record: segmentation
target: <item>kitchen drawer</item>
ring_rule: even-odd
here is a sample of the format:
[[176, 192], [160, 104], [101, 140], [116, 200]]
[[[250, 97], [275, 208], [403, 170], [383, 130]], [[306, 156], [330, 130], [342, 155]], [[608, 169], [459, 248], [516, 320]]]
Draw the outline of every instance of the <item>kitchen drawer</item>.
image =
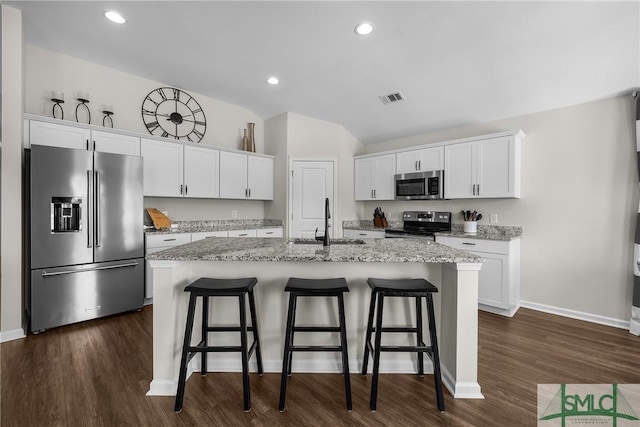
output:
[[257, 237], [283, 237], [283, 232], [282, 228], [278, 227], [276, 228], [272, 228], [258, 229], [256, 230], [257, 234]]
[[441, 236], [436, 236], [436, 242], [440, 243], [459, 249], [476, 252], [483, 252], [501, 254], [509, 254], [510, 248], [510, 242], [508, 241], [489, 240], [472, 238]]
[[228, 237], [228, 232], [226, 231], [213, 231], [211, 232], [195, 232], [191, 234], [191, 242], [195, 242], [196, 241], [201, 240], [212, 237]]
[[371, 231], [363, 230], [347, 229], [343, 229], [343, 237], [346, 238], [385, 238], [385, 231]]
[[231, 237], [257, 237], [257, 232], [254, 228], [253, 230], [232, 230], [228, 232], [228, 236]]
[[167, 247], [180, 245], [192, 242], [191, 241], [191, 233], [175, 233], [173, 234], [168, 234], [146, 235], [146, 247], [147, 249], [159, 247]]

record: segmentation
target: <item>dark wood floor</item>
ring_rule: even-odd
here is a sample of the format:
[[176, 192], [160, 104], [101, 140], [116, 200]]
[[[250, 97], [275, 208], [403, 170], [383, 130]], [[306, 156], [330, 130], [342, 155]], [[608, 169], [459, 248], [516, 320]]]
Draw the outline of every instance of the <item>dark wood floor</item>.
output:
[[1, 426], [12, 426], [237, 426], [245, 425], [266, 426], [402, 426], [423, 425], [446, 426], [536, 426], [536, 388], [538, 383], [640, 383], [640, 338], [631, 335], [626, 331], [522, 309], [511, 319], [480, 312], [479, 346], [479, 379], [485, 400], [455, 400], [446, 392], [446, 413], [437, 412], [431, 375], [422, 378], [412, 375], [381, 375], [378, 409], [374, 414], [368, 408], [370, 378], [352, 373], [353, 413], [344, 409], [343, 380], [340, 374], [293, 374], [287, 393], [287, 412], [280, 414], [278, 408], [279, 374], [251, 375], [252, 395], [252, 412], [243, 413], [241, 377], [238, 373], [210, 374], [204, 378], [194, 374], [188, 382], [183, 413], [173, 413], [174, 398], [168, 397], [145, 397], [152, 375], [152, 307], [145, 307], [142, 311], [59, 328], [1, 345]]

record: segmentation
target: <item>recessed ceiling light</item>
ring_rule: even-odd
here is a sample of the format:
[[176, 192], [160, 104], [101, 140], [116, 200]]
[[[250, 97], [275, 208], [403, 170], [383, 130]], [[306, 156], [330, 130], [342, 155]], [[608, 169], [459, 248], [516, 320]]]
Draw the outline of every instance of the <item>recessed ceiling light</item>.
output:
[[267, 83], [271, 84], [272, 85], [277, 85], [279, 82], [278, 78], [277, 78], [273, 76], [267, 79]]
[[374, 29], [374, 25], [371, 23], [367, 22], [363, 22], [363, 23], [357, 25], [354, 30], [358, 35], [367, 35], [371, 33]]
[[126, 21], [120, 14], [114, 11], [109, 11], [104, 14], [106, 18], [115, 23], [122, 24], [124, 24]]

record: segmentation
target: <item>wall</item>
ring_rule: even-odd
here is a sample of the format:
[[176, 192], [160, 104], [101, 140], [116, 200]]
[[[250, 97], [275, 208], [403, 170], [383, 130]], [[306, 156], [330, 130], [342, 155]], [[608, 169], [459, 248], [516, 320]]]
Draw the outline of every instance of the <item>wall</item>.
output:
[[[115, 113], [113, 119], [115, 128], [148, 134], [141, 118], [141, 104], [146, 95], [156, 88], [170, 85], [119, 71], [80, 59], [60, 54], [27, 44], [26, 49], [26, 83], [25, 112], [50, 117], [52, 113], [51, 92], [56, 89], [65, 92], [64, 115], [65, 120], [75, 121], [75, 94], [80, 91], [89, 93], [92, 124], [102, 124], [101, 105], [106, 104], [112, 105]], [[201, 106], [207, 118], [207, 129], [201, 143], [238, 149], [241, 143], [242, 134], [247, 122], [256, 122], [256, 152], [264, 152], [264, 121], [252, 112], [244, 108], [201, 95], [186, 88], [182, 88], [194, 96]], [[168, 212], [173, 220], [208, 219], [231, 219], [231, 210], [236, 210], [239, 218], [263, 218], [264, 202], [256, 202], [225, 200], [203, 200], [176, 198], [145, 198], [145, 207], [155, 207]]]
[[[365, 146], [359, 153], [368, 153], [521, 128], [527, 135], [522, 144], [522, 194], [520, 199], [395, 202], [364, 202], [364, 217], [368, 218], [377, 205], [381, 205], [391, 219], [399, 219], [403, 210], [444, 210], [456, 213], [463, 209], [477, 210], [485, 215], [482, 222], [486, 224], [491, 213], [498, 213], [499, 224], [523, 226], [522, 250], [521, 295], [523, 301], [582, 312], [627, 322], [630, 316], [634, 230], [638, 201], [638, 179], [634, 130], [634, 107], [630, 95], [550, 111], [451, 129]], [[462, 222], [458, 215], [454, 215], [454, 222]]]
[[1, 164], [1, 200], [0, 251], [1, 255], [0, 268], [1, 297], [0, 342], [24, 336], [22, 321], [23, 304], [22, 297], [22, 220], [20, 207], [22, 203], [22, 122], [24, 82], [23, 77], [23, 59], [24, 43], [21, 11], [0, 4], [1, 23], [2, 87], [1, 124], [2, 157]]
[[357, 218], [361, 213], [361, 203], [354, 201], [353, 186], [353, 154], [362, 149], [362, 144], [341, 125], [312, 118], [293, 113], [287, 113], [287, 155], [291, 158], [304, 158], [337, 159], [337, 180], [335, 184], [337, 189], [337, 200], [332, 210], [334, 217], [334, 222], [337, 226], [335, 232], [339, 238], [342, 234], [342, 230], [340, 226], [343, 220]]
[[264, 212], [265, 218], [283, 219], [283, 228], [286, 232], [288, 228], [287, 221], [287, 193], [288, 166], [287, 143], [288, 139], [287, 130], [288, 114], [283, 113], [265, 121], [264, 126], [265, 153], [275, 156], [274, 165], [274, 197], [273, 201], [268, 201], [264, 203]]

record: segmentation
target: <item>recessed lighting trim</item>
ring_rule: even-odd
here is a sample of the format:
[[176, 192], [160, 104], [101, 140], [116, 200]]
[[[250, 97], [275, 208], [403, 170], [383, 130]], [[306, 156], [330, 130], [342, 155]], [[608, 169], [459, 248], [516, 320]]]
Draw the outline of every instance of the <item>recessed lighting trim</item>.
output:
[[279, 84], [279, 81], [277, 77], [273, 76], [272, 76], [267, 79], [267, 83], [269, 83], [271, 85], [275, 85]]
[[111, 11], [107, 11], [104, 15], [107, 19], [115, 23], [120, 24], [124, 24], [126, 21], [123, 16], [118, 13], [119, 12]]
[[374, 26], [372, 23], [368, 22], [364, 22], [362, 23], [357, 25], [354, 29], [355, 33], [359, 35], [369, 35], [374, 30]]

